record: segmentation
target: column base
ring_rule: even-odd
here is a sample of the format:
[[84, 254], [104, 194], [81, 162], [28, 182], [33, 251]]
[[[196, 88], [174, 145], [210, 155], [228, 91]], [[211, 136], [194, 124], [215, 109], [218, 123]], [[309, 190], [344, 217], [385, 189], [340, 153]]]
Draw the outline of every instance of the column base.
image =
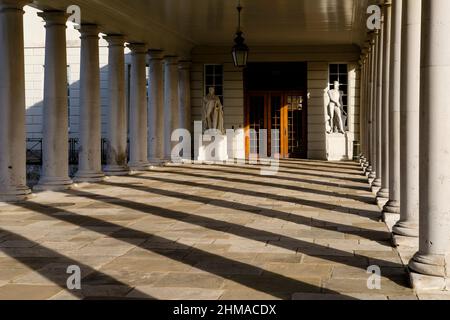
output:
[[[383, 201], [387, 202], [389, 199], [389, 189], [385, 188], [382, 188], [378, 191], [377, 196], [377, 201], [381, 202]], [[386, 204], [383, 204], [383, 208], [384, 206]]]
[[129, 163], [128, 166], [131, 173], [136, 172], [146, 171], [150, 171], [154, 168], [150, 163], [146, 162], [141, 162], [137, 163]]
[[397, 223], [393, 228], [393, 232], [397, 235], [407, 237], [418, 238], [419, 236], [419, 228], [418, 223], [412, 223], [405, 221], [401, 221], [401, 220], [397, 222]]
[[381, 178], [376, 178], [372, 183], [371, 188], [372, 192], [376, 195], [380, 189], [382, 184]]
[[368, 178], [374, 181], [375, 181], [376, 177], [376, 172], [374, 171], [370, 171], [369, 176], [368, 174]]
[[448, 290], [450, 285], [449, 272], [447, 269], [448, 263], [448, 258], [444, 255], [425, 255], [418, 252], [412, 259], [409, 264], [409, 269], [412, 271], [410, 276], [413, 287], [417, 290]]
[[410, 271], [410, 281], [413, 289], [419, 292], [432, 291], [446, 291], [446, 292], [450, 290], [450, 279], [443, 277], [438, 277], [425, 275]]
[[73, 185], [73, 181], [68, 177], [61, 178], [53, 177], [42, 177], [37, 185], [33, 187], [34, 192], [35, 191], [53, 191], [66, 190], [70, 189]]
[[105, 180], [105, 176], [103, 172], [91, 171], [81, 171], [76, 174], [74, 181], [76, 183], [94, 183], [101, 182]]
[[30, 198], [31, 196], [31, 189], [26, 186], [19, 186], [14, 189], [4, 190], [0, 190], [0, 202], [17, 202], [24, 201]]
[[129, 169], [127, 166], [111, 165], [107, 165], [109, 166], [105, 166], [103, 170], [105, 175], [108, 176], [125, 176], [129, 175]]
[[391, 214], [400, 214], [400, 204], [398, 201], [394, 200], [389, 200], [386, 204], [383, 209], [383, 213], [384, 212]]

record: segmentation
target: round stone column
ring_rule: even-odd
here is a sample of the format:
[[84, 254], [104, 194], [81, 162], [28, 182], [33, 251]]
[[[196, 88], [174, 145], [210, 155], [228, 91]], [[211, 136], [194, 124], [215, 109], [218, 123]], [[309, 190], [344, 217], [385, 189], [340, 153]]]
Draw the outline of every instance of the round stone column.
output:
[[159, 50], [149, 50], [148, 54], [149, 68], [149, 75], [150, 79], [149, 83], [148, 120], [149, 127], [148, 152], [148, 156], [149, 162], [153, 165], [161, 165], [164, 161], [164, 121], [164, 89], [163, 66], [163, 51]]
[[390, 98], [389, 103], [389, 192], [389, 200], [383, 208], [383, 215], [386, 220], [393, 219], [397, 219], [400, 212], [400, 94], [401, 70], [400, 66], [401, 52], [402, 22], [402, 4], [403, 0], [397, 0], [393, 2], [392, 11], [391, 42], [390, 69], [390, 77], [391, 79], [389, 93]]
[[127, 114], [125, 100], [125, 65], [124, 46], [125, 40], [123, 35], [111, 35], [104, 38], [109, 43], [108, 68], [108, 91], [109, 107], [108, 118], [107, 141], [107, 164], [104, 169], [107, 176], [120, 176], [127, 175], [129, 171], [127, 164]]
[[422, 27], [421, 46], [422, 50], [421, 67], [420, 131], [420, 204], [419, 251], [410, 262], [409, 266], [413, 272], [412, 277], [413, 283], [416, 288], [435, 289], [442, 290], [447, 287], [450, 274], [449, 256], [450, 248], [450, 203], [449, 199], [450, 181], [450, 141], [448, 137], [450, 130], [450, 111], [448, 99], [448, 79], [450, 72], [450, 44], [449, 40], [450, 30], [450, 0], [424, 0], [422, 7]]
[[369, 123], [368, 127], [369, 145], [369, 166], [367, 167], [366, 174], [368, 175], [369, 179], [373, 179], [373, 173], [375, 169], [375, 162], [374, 149], [375, 151], [374, 142], [374, 136], [375, 132], [374, 127], [374, 92], [375, 84], [374, 86], [375, 76], [375, 66], [376, 56], [375, 39], [372, 32], [370, 35], [371, 38], [370, 43], [371, 47], [370, 48], [369, 59], [370, 63], [369, 86], [369, 108], [368, 115]]
[[0, 194], [0, 201], [16, 201], [25, 200], [30, 193], [30, 189], [26, 185], [26, 141], [25, 118], [25, 81], [24, 58], [23, 11], [23, 7], [30, 1], [20, 1], [0, 0], [0, 64], [2, 68], [0, 75]]
[[420, 104], [420, 86], [421, 32], [421, 0], [403, 1], [403, 30], [401, 60], [401, 101], [400, 142], [401, 164], [400, 168], [401, 176], [401, 203], [400, 220], [393, 228], [394, 233], [401, 236], [414, 237], [418, 237], [419, 211], [419, 160], [420, 118], [419, 114]]
[[[381, 180], [381, 175], [382, 167], [381, 163], [382, 159], [381, 131], [382, 103], [381, 105], [382, 95], [382, 86], [383, 64], [383, 41], [384, 41], [382, 29], [377, 32], [377, 52], [376, 85], [375, 110], [375, 126], [376, 130], [375, 134], [376, 162], [376, 172], [374, 180], [372, 183], [372, 191], [376, 194], [380, 190], [382, 181]], [[384, 28], [384, 25], [381, 27]]]
[[168, 163], [171, 161], [171, 154], [173, 143], [171, 141], [171, 135], [174, 130], [179, 128], [179, 98], [178, 87], [179, 83], [178, 66], [178, 57], [172, 56], [166, 56], [164, 60], [165, 71], [164, 73], [165, 77], [164, 86], [164, 103], [165, 107], [164, 112], [165, 112], [164, 123], [166, 124], [165, 129], [165, 159]]
[[130, 159], [129, 166], [131, 171], [144, 171], [149, 170], [151, 166], [148, 161], [147, 143], [148, 139], [148, 128], [146, 84], [146, 61], [147, 49], [145, 44], [139, 43], [129, 44], [132, 57], [131, 69], [130, 110]]
[[83, 24], [80, 29], [81, 35], [81, 55], [80, 78], [80, 122], [79, 167], [75, 178], [75, 182], [84, 183], [99, 182], [103, 180], [104, 176], [101, 166], [101, 115], [100, 92], [99, 44], [99, 30], [97, 25], [89, 24]]
[[365, 70], [364, 57], [363, 53], [360, 57], [360, 59], [359, 63], [361, 72], [360, 77], [360, 108], [359, 117], [360, 115], [359, 122], [359, 136], [360, 150], [359, 159], [361, 167], [362, 167], [365, 161], [364, 146], [364, 133], [365, 135], [364, 129], [365, 131], [364, 124], [364, 113], [365, 101], [364, 92], [365, 80], [364, 82], [365, 76]]
[[66, 32], [66, 23], [68, 16], [65, 12], [55, 11], [46, 11], [38, 14], [44, 19], [46, 31], [45, 54], [44, 98], [43, 117], [43, 157], [42, 174], [39, 183], [34, 189], [37, 190], [53, 190], [68, 189], [73, 184], [69, 177], [68, 156], [68, 116], [67, 73]]
[[390, 84], [390, 54], [391, 32], [391, 21], [392, 17], [391, 10], [391, 0], [386, 0], [384, 6], [384, 17], [383, 40], [384, 44], [383, 49], [383, 71], [382, 80], [381, 115], [381, 188], [377, 194], [377, 199], [378, 203], [383, 205], [389, 200], [389, 102], [390, 98], [389, 94]]
[[179, 115], [180, 113], [179, 126], [180, 128], [184, 128], [191, 131], [191, 94], [190, 75], [191, 61], [180, 61], [178, 65], [179, 71]]

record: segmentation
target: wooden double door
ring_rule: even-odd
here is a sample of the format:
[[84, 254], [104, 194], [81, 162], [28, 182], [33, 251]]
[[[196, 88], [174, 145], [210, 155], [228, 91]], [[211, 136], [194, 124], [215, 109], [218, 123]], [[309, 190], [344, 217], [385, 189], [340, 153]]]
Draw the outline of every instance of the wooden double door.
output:
[[[267, 148], [267, 154], [271, 155], [273, 151], [280, 154], [280, 158], [307, 158], [307, 98], [304, 92], [300, 91], [293, 91], [287, 92], [273, 91], [263, 92], [255, 91], [246, 93], [245, 110], [246, 148], [247, 157], [251, 154], [260, 154], [261, 148]], [[260, 129], [267, 129], [268, 146], [260, 146]], [[278, 130], [278, 134], [273, 134], [272, 129]]]

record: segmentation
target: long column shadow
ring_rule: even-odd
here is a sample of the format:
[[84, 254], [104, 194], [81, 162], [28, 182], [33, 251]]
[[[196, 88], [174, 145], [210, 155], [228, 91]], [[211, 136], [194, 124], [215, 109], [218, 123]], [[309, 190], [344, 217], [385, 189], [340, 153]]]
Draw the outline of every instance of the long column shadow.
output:
[[[143, 243], [133, 243], [132, 239], [151, 239], [156, 242], [167, 243], [168, 239], [99, 219], [89, 216], [80, 216], [73, 212], [56, 208], [46, 205], [28, 202], [24, 202], [16, 205], [29, 210], [82, 227], [83, 228], [97, 232], [103, 232], [97, 227], [120, 228], [120, 232], [128, 234], [126, 238], [121, 238], [112, 234], [103, 233], [108, 237], [114, 238], [134, 245], [148, 251], [163, 255], [173, 260], [238, 283], [261, 292], [267, 293], [274, 296], [282, 299], [286, 299], [286, 293], [307, 292], [313, 293], [336, 294], [345, 297], [346, 296], [332, 290], [322, 288], [272, 272], [263, 269], [243, 262], [233, 260], [189, 246], [179, 243], [178, 250], [183, 250], [190, 251], [195, 258], [181, 257], [177, 255], [169, 254], [164, 250], [146, 247]], [[270, 279], [270, 283], [254, 281], [254, 277], [236, 277], [226, 271], [208, 268], [208, 265], [198, 263], [202, 261], [210, 261], [225, 266], [224, 270], [234, 268], [239, 268], [243, 274], [260, 274], [264, 273], [266, 277]], [[126, 206], [136, 210], [153, 213], [153, 209], [162, 210], [159, 208], [149, 208], [145, 205], [130, 202]], [[78, 196], [97, 200], [101, 199], [98, 195], [77, 191]], [[182, 213], [164, 209], [166, 213], [159, 216], [165, 216], [169, 214], [174, 214], [175, 218], [188, 215]], [[274, 287], [286, 288], [286, 292], [273, 292]], [[117, 205], [120, 205], [117, 198], [105, 197], [112, 201]], [[69, 193], [75, 195], [74, 191]]]
[[312, 163], [301, 163], [303, 162], [295, 163], [287, 163], [281, 160], [280, 161], [280, 168], [291, 169], [308, 170], [322, 172], [337, 173], [341, 174], [344, 173], [349, 174], [353, 174], [357, 175], [357, 174], [361, 173], [361, 167], [353, 166], [332, 166], [324, 165], [320, 164], [320, 165]]
[[[299, 183], [318, 184], [327, 186], [343, 188], [356, 190], [361, 191], [368, 191], [370, 190], [369, 186], [355, 186], [345, 185], [337, 183], [326, 181], [309, 180], [290, 176], [279, 176], [275, 175], [273, 176], [268, 176], [268, 178], [277, 180], [288, 181]], [[227, 170], [223, 168], [218, 168], [211, 166], [207, 168], [193, 167], [186, 166], [186, 168], [191, 168], [194, 170], [198, 171], [219, 172], [228, 174], [249, 176], [250, 177], [257, 177], [261, 179], [260, 168], [255, 167], [235, 166], [231, 167], [231, 166], [225, 168], [230, 168], [247, 169], [253, 171], [258, 171], [258, 173], [244, 172], [242, 171], [236, 172], [236, 170]], [[311, 176], [323, 178], [327, 178], [329, 177], [302, 173], [301, 176]], [[357, 182], [361, 183], [367, 183], [366, 179], [362, 178], [360, 181], [358, 178]], [[351, 180], [346, 178], [339, 178], [342, 180]], [[333, 179], [338, 179], [334, 177]], [[291, 175], [294, 173], [290, 173]]]
[[284, 165], [286, 164], [291, 165], [305, 165], [315, 167], [327, 168], [342, 169], [348, 169], [353, 170], [353, 169], [361, 171], [361, 168], [359, 164], [355, 162], [341, 162], [337, 163], [333, 162], [327, 162], [310, 160], [294, 159], [291, 160], [287, 159], [279, 159], [280, 163]]
[[[349, 172], [337, 171], [317, 169], [305, 167], [293, 167], [292, 170], [278, 170], [279, 173], [293, 174], [306, 175], [324, 178], [341, 179], [345, 180], [349, 180], [359, 182], [364, 182], [364, 177], [356, 178], [335, 176], [327, 175], [330, 174], [343, 174], [362, 175], [362, 171]], [[214, 166], [230, 168], [229, 167], [248, 169], [251, 170], [261, 170], [257, 167], [264, 167], [260, 164], [254, 164], [246, 166], [242, 166], [234, 164], [230, 165], [231, 164], [221, 164], [219, 163]], [[309, 171], [322, 172], [327, 174], [315, 174], [308, 172], [304, 171]], [[280, 165], [279, 168], [283, 169], [286, 166]]]
[[[170, 171], [160, 171], [162, 172], [172, 174], [176, 174], [184, 176], [188, 176], [198, 178], [203, 178], [213, 180], [219, 180], [236, 183], [249, 184], [254, 184], [260, 186], [264, 186], [281, 189], [292, 190], [307, 193], [324, 195], [325, 196], [337, 197], [346, 199], [353, 200], [367, 204], [375, 204], [375, 199], [369, 199], [368, 197], [351, 195], [349, 194], [344, 194], [337, 192], [314, 189], [302, 187], [295, 185], [287, 185], [283, 184], [273, 183], [262, 181], [253, 181], [246, 180], [214, 175], [216, 176], [198, 174], [179, 170], [174, 170]], [[271, 195], [268, 193], [264, 193], [264, 195]], [[279, 199], [281, 201], [285, 200]]]
[[[271, 242], [271, 245], [295, 252], [305, 253], [306, 249], [314, 256], [326, 256], [325, 259], [339, 263], [344, 263], [350, 266], [365, 270], [367, 266], [362, 266], [356, 261], [342, 261], [341, 257], [348, 257], [350, 253], [336, 249], [304, 241], [284, 235], [280, 235], [269, 231], [255, 229], [225, 221], [218, 220], [198, 215], [140, 203], [109, 196], [95, 194], [79, 190], [69, 190], [65, 193], [72, 195], [86, 198], [106, 203], [114, 203], [114, 205], [150, 214], [156, 216], [185, 222], [216, 231], [229, 233], [239, 237], [266, 243], [268, 239], [280, 239], [280, 241]], [[370, 258], [361, 254], [357, 256], [372, 261], [374, 265], [378, 265], [382, 266], [388, 263], [402, 269], [404, 267], [399, 264], [393, 264], [384, 260], [375, 258]], [[115, 186], [127, 189], [132, 189], [140, 191], [148, 192], [146, 187], [133, 186], [125, 184], [115, 184]], [[195, 199], [195, 196], [190, 195], [182, 198], [185, 200]], [[392, 281], [399, 281], [398, 277], [394, 277], [389, 276]], [[326, 252], [323, 254], [316, 254], [313, 252]], [[114, 184], [102, 183], [102, 185], [114, 185]], [[216, 199], [210, 201], [215, 203]], [[402, 286], [405, 283], [401, 282]]]
[[[342, 213], [360, 216], [363, 210], [361, 210], [330, 204], [326, 204], [316, 201], [291, 197], [263, 193], [255, 191], [227, 187], [215, 185], [210, 185], [208, 188], [220, 191], [243, 194], [256, 197], [267, 198], [277, 201], [282, 201], [310, 207], [320, 209], [337, 211]], [[208, 203], [212, 201], [212, 199], [200, 196], [192, 195], [187, 195], [179, 192], [163, 190], [146, 186], [147, 191], [165, 196], [169, 196], [177, 198], [188, 199], [203, 203]], [[182, 184], [194, 187], [204, 187], [206, 186], [195, 182], [175, 180], [166, 178], [154, 177], [155, 176], [150, 177], [135, 175], [133, 178], [145, 180], [151, 180], [176, 184]], [[226, 200], [214, 199], [214, 203], [226, 208], [229, 208], [237, 204]], [[240, 208], [244, 208], [244, 211], [248, 211], [252, 212], [256, 210], [263, 210], [261, 208], [245, 204], [241, 204]], [[126, 184], [108, 183], [106, 181], [105, 185], [126, 187]], [[274, 210], [273, 213], [281, 216], [286, 213]], [[380, 213], [367, 210], [363, 211], [367, 213], [379, 214]], [[378, 217], [371, 220], [379, 221]]]
[[[94, 295], [90, 297], [85, 294], [83, 290], [84, 285], [83, 280], [91, 276], [98, 276], [108, 280], [108, 284], [124, 288], [124, 296], [120, 299], [125, 299], [126, 294], [134, 290], [144, 299], [155, 300], [155, 298], [136, 289], [110, 276], [92, 268], [89, 266], [73, 259], [41, 245], [16, 233], [0, 228], [0, 233], [19, 241], [24, 241], [34, 243], [33, 250], [42, 253], [43, 258], [39, 258], [42, 262], [37, 263], [35, 257], [28, 257], [20, 255], [14, 255], [10, 254], [8, 249], [2, 249], [1, 251], [15, 260], [27, 266], [46, 279], [58, 286], [63, 290], [67, 290], [73, 295], [80, 299], [110, 299], [113, 297], [104, 297]], [[68, 290], [66, 283], [67, 279], [70, 275], [66, 273], [67, 267], [74, 265], [79, 266], [81, 270], [82, 290]], [[55, 264], [61, 266], [58, 268], [45, 268], [51, 264]]]

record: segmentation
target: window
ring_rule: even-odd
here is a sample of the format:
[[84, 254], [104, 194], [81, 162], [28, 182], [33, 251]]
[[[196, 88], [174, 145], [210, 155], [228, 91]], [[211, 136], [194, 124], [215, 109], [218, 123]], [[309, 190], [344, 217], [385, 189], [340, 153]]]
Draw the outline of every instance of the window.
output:
[[209, 88], [212, 87], [215, 89], [215, 94], [220, 98], [222, 105], [223, 103], [223, 65], [205, 65], [204, 70], [204, 91], [206, 96], [209, 92]]
[[348, 64], [329, 64], [329, 88], [332, 89], [334, 88], [334, 81], [338, 81], [340, 85], [340, 90], [343, 94], [343, 107], [346, 114], [345, 119], [344, 127], [348, 129], [348, 115], [347, 117], [348, 111]]

